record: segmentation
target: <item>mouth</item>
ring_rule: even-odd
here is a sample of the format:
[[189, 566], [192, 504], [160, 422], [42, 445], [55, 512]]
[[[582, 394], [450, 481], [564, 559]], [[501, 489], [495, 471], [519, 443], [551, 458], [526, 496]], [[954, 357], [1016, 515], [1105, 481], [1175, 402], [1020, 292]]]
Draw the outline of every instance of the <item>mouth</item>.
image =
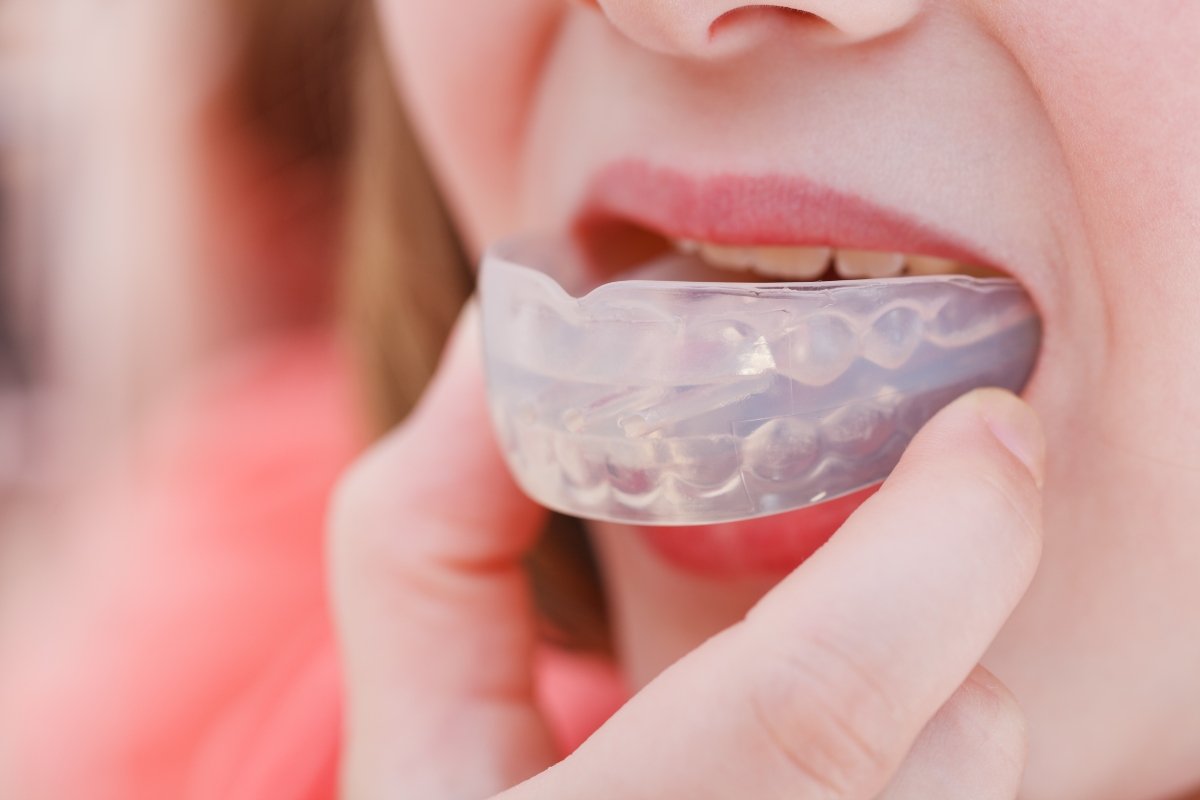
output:
[[[880, 300], [875, 320], [920, 279], [951, 274], [990, 279], [1014, 276], [977, 248], [933, 226], [855, 196], [817, 185], [798, 177], [720, 175], [698, 180], [676, 171], [632, 161], [615, 164], [598, 175], [570, 226], [581, 260], [563, 285], [584, 295], [612, 281], [640, 280], [768, 284], [810, 282], [831, 287], [825, 298], [847, 297], [865, 282]], [[828, 447], [858, 459], [877, 458], [886, 439], [887, 459], [896, 459], [915, 427], [902, 434], [894, 426], [906, 413], [894, 411], [895, 385], [926, 393], [925, 372], [942, 351], [941, 343], [891, 362], [868, 354], [865, 371], [855, 377], [841, 365], [830, 373], [790, 372], [780, 386], [792, 411], [824, 428], [816, 440], [799, 436], [777, 442], [766, 417], [731, 422], [752, 432], [744, 447], [758, 447], [757, 436], [783, 464]], [[627, 523], [654, 552], [687, 571], [720, 576], [787, 572], [813, 554], [876, 487], [858, 483], [802, 508], [712, 524], [664, 525], [662, 518], [646, 526], [631, 518]], [[585, 458], [579, 474], [632, 502], [651, 502], [661, 485], [644, 468], [624, 465], [617, 450]], [[810, 407], [796, 404], [804, 385], [850, 388], [857, 411], [876, 415], [875, 421], [851, 434], [836, 420], [852, 407], [830, 407], [815, 389]], [[647, 413], [619, 420], [613, 445], [657, 447], [672, 441], [669, 429], [628, 425], [631, 419], [645, 424]], [[694, 480], [707, 471], [727, 475], [720, 455], [710, 465], [699, 455], [680, 462], [662, 461], [659, 469]], [[1037, 351], [1037, 317], [1026, 307], [1026, 320], [1015, 339], [1026, 360]], [[1008, 362], [1011, 355], [1002, 344], [956, 355], [960, 362]], [[792, 480], [781, 472], [743, 472], [741, 482]], [[954, 313], [951, 327], [970, 328], [975, 321]], [[989, 386], [993, 367], [986, 365], [973, 379]], [[590, 434], [577, 423], [563, 442], [585, 441], [571, 436]], [[1020, 388], [1028, 374], [1015, 378], [1009, 361], [1009, 388]], [[635, 351], [628, 351], [621, 380], [628, 380]], [[526, 350], [555, 337], [526, 337]], [[942, 387], [937, 408], [952, 399]], [[880, 399], [894, 409], [878, 413]], [[971, 387], [953, 386], [954, 397]], [[598, 346], [607, 353], [623, 349]], [[719, 483], [723, 493], [733, 484]]]
[[672, 246], [681, 253], [697, 255], [704, 263], [713, 267], [738, 273], [755, 282], [770, 281], [821, 281], [957, 274], [980, 278], [1004, 278], [1006, 273], [994, 268], [933, 256], [832, 247], [738, 246], [722, 245], [692, 240], [675, 240]]
[[[587, 274], [581, 277], [587, 288], [617, 279], [644, 278], [754, 282], [901, 279], [906, 277], [957, 274], [979, 278], [1010, 277], [1020, 280], [1021, 275], [987, 255], [984, 249], [933, 225], [847, 192], [831, 189], [798, 176], [721, 174], [700, 178], [635, 160], [614, 163], [596, 175], [569, 227], [583, 255]], [[671, 250], [698, 258], [690, 272], [647, 274], [643, 267]]]
[[[846, 247], [725, 244], [688, 239], [671, 239], [631, 222], [623, 223], [614, 219], [586, 230], [580, 238], [592, 276], [611, 276], [609, 280], [624, 279], [674, 280], [763, 284], [777, 282], [829, 282], [849, 280], [878, 280], [945, 275], [959, 275], [982, 279], [1011, 277], [1004, 271], [995, 267], [943, 257], [890, 251], [869, 250]], [[660, 259], [667, 252], [693, 257], [692, 261]], [[614, 259], [614, 250], [622, 254]]]

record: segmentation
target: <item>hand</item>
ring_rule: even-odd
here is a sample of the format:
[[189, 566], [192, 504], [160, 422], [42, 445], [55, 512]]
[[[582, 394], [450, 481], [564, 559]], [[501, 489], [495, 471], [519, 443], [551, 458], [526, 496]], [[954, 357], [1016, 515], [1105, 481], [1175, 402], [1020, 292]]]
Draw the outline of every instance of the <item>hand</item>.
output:
[[542, 512], [511, 482], [492, 437], [485, 404], [475, 311], [468, 307], [427, 396], [408, 422], [369, 452], [342, 482], [331, 517], [333, 584], [347, 683], [347, 734], [342, 786], [347, 798], [484, 798], [503, 792], [504, 800], [582, 798], [759, 798], [1012, 800], [1016, 796], [1025, 754], [1023, 717], [1012, 695], [978, 663], [1035, 574], [1041, 547], [1040, 490], [1044, 444], [1036, 417], [1023, 402], [999, 390], [978, 391], [955, 402], [924, 427], [885, 486], [861, 507], [830, 542], [762, 599], [745, 620], [703, 644], [643, 689], [577, 751], [557, 765], [548, 731], [534, 703], [532, 656], [537, 632], [520, 558], [536, 539]]

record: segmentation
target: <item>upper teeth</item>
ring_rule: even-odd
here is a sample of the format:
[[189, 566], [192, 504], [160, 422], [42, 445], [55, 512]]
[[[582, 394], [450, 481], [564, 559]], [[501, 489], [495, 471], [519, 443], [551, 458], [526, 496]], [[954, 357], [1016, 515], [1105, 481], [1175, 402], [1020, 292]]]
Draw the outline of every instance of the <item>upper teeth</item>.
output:
[[903, 273], [905, 261], [902, 253], [879, 252], [856, 250], [838, 250], [835, 259], [835, 269], [840, 276], [846, 278], [869, 278], [892, 277]]
[[754, 247], [721, 245], [691, 240], [677, 240], [674, 245], [682, 252], [694, 253], [712, 266], [740, 270], [753, 270], [768, 276], [789, 280], [810, 280], [818, 278], [827, 270], [831, 261], [837, 274], [846, 279], [891, 277], [906, 273], [916, 275], [960, 273], [976, 275], [999, 274], [995, 271], [942, 258], [908, 255], [902, 253], [819, 247], [774, 246]]

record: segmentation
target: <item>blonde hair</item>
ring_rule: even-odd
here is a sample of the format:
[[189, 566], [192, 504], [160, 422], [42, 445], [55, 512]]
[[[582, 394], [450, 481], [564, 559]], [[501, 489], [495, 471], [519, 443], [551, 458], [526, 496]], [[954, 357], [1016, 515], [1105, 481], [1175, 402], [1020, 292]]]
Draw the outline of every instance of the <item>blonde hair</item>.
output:
[[[459, 310], [473, 289], [473, 277], [452, 223], [402, 107], [374, 10], [369, 0], [229, 0], [240, 37], [234, 86], [246, 119], [262, 135], [295, 158], [320, 161], [338, 176], [343, 222], [343, 256], [339, 271], [340, 319], [347, 332], [369, 429], [378, 435], [405, 419], [434, 371], [442, 348]], [[609, 647], [603, 599], [591, 551], [578, 521], [555, 515], [527, 563], [548, 638], [574, 648], [607, 652]]]

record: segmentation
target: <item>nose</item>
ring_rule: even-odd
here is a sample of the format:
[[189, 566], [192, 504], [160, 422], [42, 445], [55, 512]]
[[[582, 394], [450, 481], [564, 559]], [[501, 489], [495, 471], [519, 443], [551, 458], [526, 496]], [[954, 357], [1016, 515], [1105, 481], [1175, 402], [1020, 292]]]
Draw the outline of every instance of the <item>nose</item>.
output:
[[614, 26], [628, 37], [644, 47], [671, 55], [708, 59], [726, 56], [751, 49], [789, 25], [808, 25], [831, 29], [842, 40], [856, 42], [883, 36], [904, 26], [917, 15], [923, 0], [786, 0], [782, 2], [753, 4], [729, 0], [594, 0]]

